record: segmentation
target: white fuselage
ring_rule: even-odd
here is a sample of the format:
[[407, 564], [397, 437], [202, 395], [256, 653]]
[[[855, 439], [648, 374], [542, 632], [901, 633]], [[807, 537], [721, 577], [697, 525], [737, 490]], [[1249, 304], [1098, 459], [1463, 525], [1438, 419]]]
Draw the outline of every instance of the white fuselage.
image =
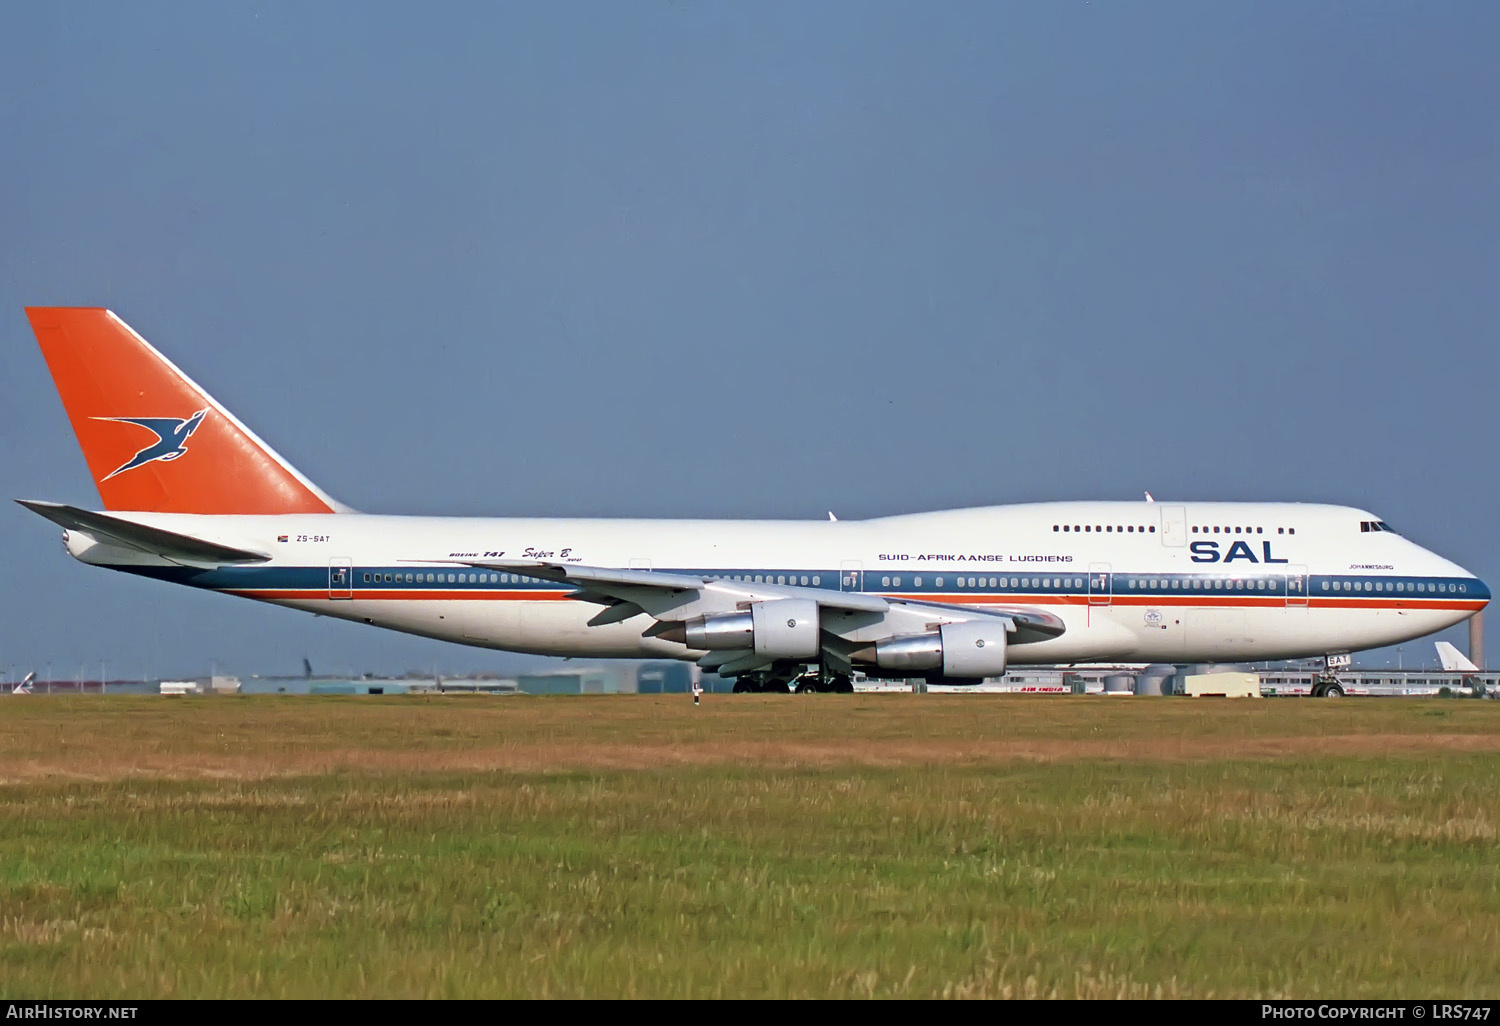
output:
[[199, 569], [134, 553], [74, 532], [68, 550], [86, 562], [449, 641], [510, 651], [571, 656], [696, 658], [700, 653], [659, 637], [642, 637], [653, 621], [644, 614], [599, 627], [586, 625], [601, 607], [571, 598], [571, 587], [462, 564], [466, 560], [544, 560], [758, 580], [982, 608], [992, 605], [1041, 609], [1063, 619], [1067, 629], [1058, 637], [1013, 647], [1012, 663], [1171, 662], [1280, 659], [1340, 653], [1398, 643], [1454, 625], [1485, 606], [1490, 592], [1473, 574], [1394, 533], [1361, 509], [1311, 504], [1064, 502], [968, 509], [839, 522], [692, 520], [434, 518], [353, 514], [254, 516], [119, 514], [141, 523], [273, 555], [264, 565]]

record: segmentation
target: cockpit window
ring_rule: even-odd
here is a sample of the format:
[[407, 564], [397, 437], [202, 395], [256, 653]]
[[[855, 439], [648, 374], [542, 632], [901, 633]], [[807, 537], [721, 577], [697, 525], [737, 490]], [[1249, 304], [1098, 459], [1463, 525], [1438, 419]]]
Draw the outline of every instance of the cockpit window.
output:
[[1393, 532], [1393, 530], [1385, 521], [1363, 521], [1360, 525], [1360, 529], [1362, 533], [1377, 532]]

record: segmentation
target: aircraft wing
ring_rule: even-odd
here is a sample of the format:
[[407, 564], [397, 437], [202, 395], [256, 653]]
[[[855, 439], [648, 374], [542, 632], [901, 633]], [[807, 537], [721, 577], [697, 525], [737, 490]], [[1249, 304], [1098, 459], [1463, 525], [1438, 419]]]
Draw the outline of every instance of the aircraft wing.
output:
[[[724, 580], [705, 575], [656, 572], [647, 570], [595, 567], [578, 564], [512, 560], [470, 560], [457, 562], [479, 568], [509, 571], [546, 580], [575, 585], [585, 593], [576, 597], [587, 599], [600, 595], [611, 601], [632, 600], [643, 589], [653, 600], [651, 604], [667, 609], [684, 594], [698, 594], [710, 588], [739, 596], [739, 601], [790, 597], [813, 598], [826, 608], [882, 613], [890, 607], [890, 601], [880, 596], [829, 591], [825, 589]], [[710, 612], [734, 611], [735, 605], [727, 608]]]
[[[693, 618], [742, 612], [754, 603], [796, 598], [813, 602], [821, 608], [825, 652], [836, 656], [868, 642], [932, 629], [934, 624], [996, 619], [1004, 621], [1014, 644], [1041, 641], [1064, 633], [1063, 620], [1043, 610], [1018, 606], [958, 606], [811, 587], [730, 580], [704, 575], [602, 567], [568, 563], [495, 559], [450, 561], [463, 565], [514, 573], [578, 587], [576, 598], [606, 606], [588, 622], [592, 627], [617, 622], [645, 613], [657, 621], [644, 633], [657, 636]], [[712, 653], [699, 662], [714, 666], [723, 653]]]
[[111, 514], [95, 512], [62, 504], [33, 500], [15, 500], [20, 504], [67, 530], [79, 531], [104, 541], [174, 561], [196, 565], [258, 563], [270, 561], [269, 554], [229, 546], [158, 528], [143, 525]]

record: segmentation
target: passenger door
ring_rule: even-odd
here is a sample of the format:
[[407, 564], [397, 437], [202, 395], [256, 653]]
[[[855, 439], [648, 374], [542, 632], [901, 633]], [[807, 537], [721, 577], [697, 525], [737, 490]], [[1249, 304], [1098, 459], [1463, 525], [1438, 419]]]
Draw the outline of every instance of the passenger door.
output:
[[840, 574], [840, 590], [846, 592], [858, 592], [862, 590], [862, 561], [847, 560], [842, 562]]
[[1163, 545], [1169, 547], [1181, 547], [1187, 544], [1187, 530], [1185, 510], [1185, 506], [1163, 506], [1161, 513], [1161, 536]]
[[1089, 567], [1088, 588], [1088, 601], [1091, 606], [1109, 606], [1112, 601], [1112, 587], [1111, 566], [1107, 563], [1091, 563]]
[[330, 599], [351, 599], [353, 581], [352, 560], [346, 557], [332, 557], [329, 563], [329, 570], [328, 587]]
[[1308, 581], [1307, 569], [1305, 565], [1289, 565], [1287, 569], [1286, 582], [1286, 606], [1291, 607], [1308, 607], [1307, 587]]

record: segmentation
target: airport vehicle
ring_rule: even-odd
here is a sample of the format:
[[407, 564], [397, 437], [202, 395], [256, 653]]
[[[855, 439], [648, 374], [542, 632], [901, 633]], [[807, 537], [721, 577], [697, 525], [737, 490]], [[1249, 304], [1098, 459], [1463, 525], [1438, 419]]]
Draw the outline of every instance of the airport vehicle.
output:
[[1491, 592], [1474, 574], [1402, 537], [1372, 513], [1349, 507], [1287, 503], [1159, 502], [1059, 502], [919, 513], [862, 521], [790, 521], [435, 518], [357, 513], [320, 490], [110, 311], [92, 308], [30, 308], [28, 315], [103, 501], [104, 512], [27, 499], [22, 504], [64, 528], [66, 550], [84, 563], [469, 645], [549, 655], [686, 659], [736, 679], [739, 690], [850, 690], [850, 674], [967, 683], [1001, 675], [1009, 664], [1245, 661], [1320, 656], [1347, 665], [1347, 652], [1414, 639], [1459, 622], [1487, 604]]

